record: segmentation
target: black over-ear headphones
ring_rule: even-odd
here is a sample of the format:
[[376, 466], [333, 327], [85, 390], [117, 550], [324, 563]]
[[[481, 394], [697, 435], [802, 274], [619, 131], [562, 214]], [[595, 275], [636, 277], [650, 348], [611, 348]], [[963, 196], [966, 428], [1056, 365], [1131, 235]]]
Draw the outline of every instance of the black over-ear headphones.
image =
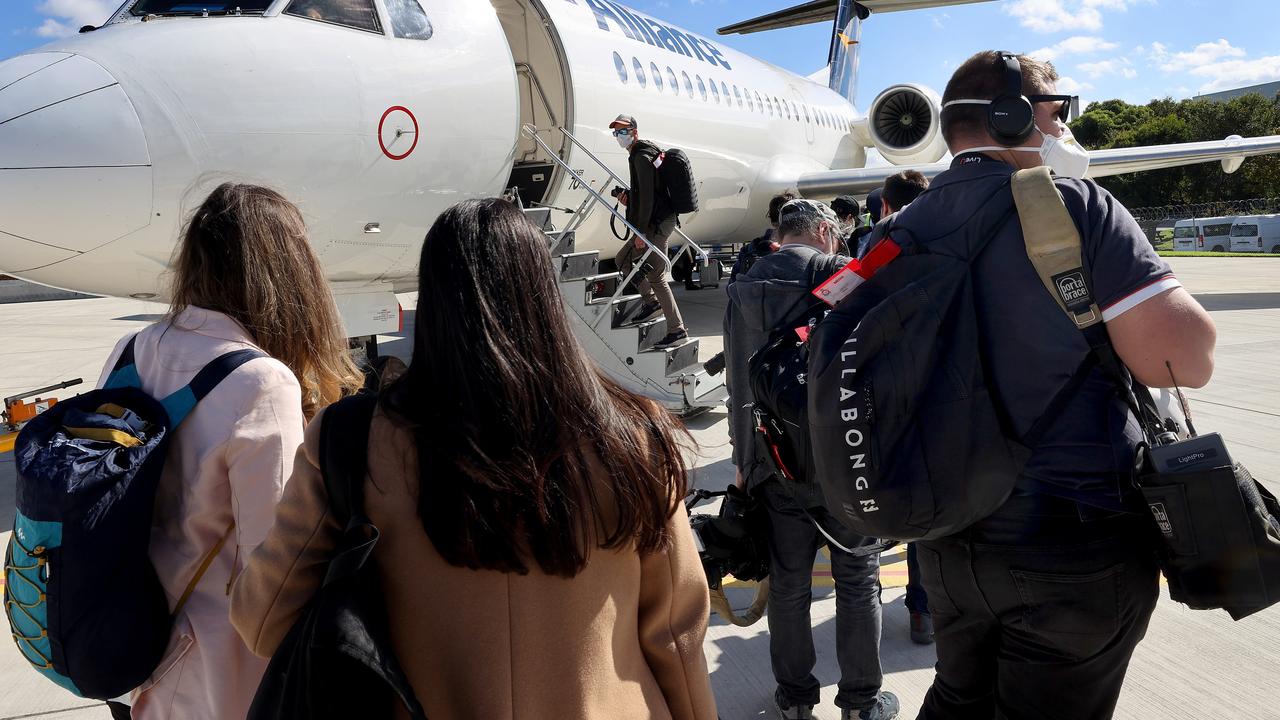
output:
[[1034, 109], [1031, 103], [1022, 93], [1022, 74], [1020, 64], [1015, 54], [1001, 51], [1000, 56], [1004, 61], [1006, 69], [1006, 89], [990, 102], [988, 116], [988, 126], [991, 137], [1003, 145], [1012, 147], [1021, 145], [1028, 139], [1035, 129]]

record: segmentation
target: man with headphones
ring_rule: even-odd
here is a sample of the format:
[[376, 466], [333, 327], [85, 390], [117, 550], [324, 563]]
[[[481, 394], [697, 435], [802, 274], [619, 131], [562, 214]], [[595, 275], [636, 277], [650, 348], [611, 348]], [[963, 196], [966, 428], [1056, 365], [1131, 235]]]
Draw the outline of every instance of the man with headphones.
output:
[[[1125, 208], [1106, 191], [1084, 177], [1090, 158], [1066, 127], [1076, 99], [1056, 93], [1057, 74], [1052, 64], [990, 50], [971, 57], [955, 73], [944, 91], [941, 129], [954, 157], [952, 165], [894, 219], [888, 234], [930, 250], [966, 256], [980, 238], [992, 238], [971, 260], [971, 281], [988, 385], [1005, 419], [1006, 435], [1019, 443], [1034, 427], [1043, 428], [1007, 502], [993, 514], [954, 536], [917, 543], [918, 559], [933, 618], [938, 661], [935, 680], [918, 717], [925, 719], [1098, 719], [1112, 716], [1132, 653], [1144, 634], [1158, 596], [1158, 572], [1150, 540], [1151, 518], [1131, 483], [1132, 461], [1142, 436], [1114, 384], [1094, 362], [1088, 342], [1048, 293], [1028, 257], [1010, 185], [1014, 171], [1048, 164], [1057, 176], [1054, 181], [1080, 233], [1085, 276], [1117, 354], [1138, 380], [1151, 387], [1170, 387], [1172, 374], [1183, 385], [1202, 387], [1212, 374], [1215, 329], [1206, 312], [1181, 286]], [[1071, 382], [1062, 402], [1048, 405]]]

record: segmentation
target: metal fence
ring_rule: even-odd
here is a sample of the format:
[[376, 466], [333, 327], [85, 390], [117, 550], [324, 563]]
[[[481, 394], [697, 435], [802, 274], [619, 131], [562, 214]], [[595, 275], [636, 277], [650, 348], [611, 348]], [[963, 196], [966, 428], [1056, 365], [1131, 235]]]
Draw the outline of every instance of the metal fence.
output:
[[1214, 202], [1138, 208], [1130, 208], [1131, 212], [1150, 240], [1154, 243], [1158, 240], [1156, 232], [1157, 228], [1172, 228], [1176, 221], [1185, 219], [1229, 216], [1273, 214], [1280, 213], [1280, 197], [1270, 197]]

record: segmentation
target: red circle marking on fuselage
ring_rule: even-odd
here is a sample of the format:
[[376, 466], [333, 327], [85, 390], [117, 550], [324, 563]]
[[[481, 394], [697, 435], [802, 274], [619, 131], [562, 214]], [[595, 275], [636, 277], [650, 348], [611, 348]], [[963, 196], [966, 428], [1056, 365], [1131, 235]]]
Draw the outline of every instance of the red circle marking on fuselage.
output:
[[[415, 149], [418, 141], [419, 125], [413, 113], [403, 106], [392, 106], [384, 112], [379, 122], [378, 133], [378, 139], [381, 150], [385, 156], [392, 160], [401, 160], [409, 156]], [[393, 154], [387, 147], [383, 139], [383, 131], [385, 122], [389, 115], [396, 111], [401, 111], [408, 115], [413, 124], [413, 139], [411, 144], [407, 150], [401, 154]]]

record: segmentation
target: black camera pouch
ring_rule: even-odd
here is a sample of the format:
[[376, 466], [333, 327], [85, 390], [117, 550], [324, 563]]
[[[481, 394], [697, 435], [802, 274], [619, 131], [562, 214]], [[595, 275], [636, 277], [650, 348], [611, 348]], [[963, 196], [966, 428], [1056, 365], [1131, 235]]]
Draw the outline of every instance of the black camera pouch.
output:
[[1280, 502], [1240, 464], [1180, 473], [1155, 472], [1149, 462], [1139, 478], [1140, 489], [1151, 512], [1162, 542], [1160, 550], [1161, 565], [1169, 584], [1171, 598], [1196, 609], [1225, 609], [1236, 621], [1280, 601]]

